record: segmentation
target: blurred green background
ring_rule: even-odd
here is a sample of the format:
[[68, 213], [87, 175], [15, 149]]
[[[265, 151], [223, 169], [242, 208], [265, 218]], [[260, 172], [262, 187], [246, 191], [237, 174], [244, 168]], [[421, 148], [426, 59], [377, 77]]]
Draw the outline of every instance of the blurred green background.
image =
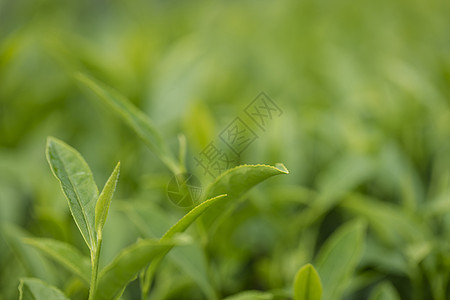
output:
[[[0, 0], [0, 220], [2, 227], [0, 242], [0, 299], [17, 299], [19, 277], [35, 276], [54, 284], [76, 299], [84, 297], [87, 288], [54, 263], [21, 242], [20, 237], [30, 235], [54, 238], [72, 243], [87, 253], [56, 180], [52, 176], [44, 155], [46, 136], [55, 136], [69, 143], [81, 152], [92, 168], [98, 185], [102, 186], [117, 161], [121, 161], [122, 169], [118, 189], [106, 227], [103, 262], [108, 262], [120, 249], [140, 236], [162, 234], [153, 226], [166, 228], [185, 212], [168, 201], [164, 190], [172, 175], [130, 129], [72, 77], [77, 72], [88, 73], [118, 90], [149, 115], [176, 152], [179, 132], [187, 137], [189, 170], [201, 177], [201, 170], [195, 168], [194, 157], [226, 127], [263, 90], [283, 111], [241, 156], [241, 163], [284, 163], [291, 174], [268, 181], [252, 191], [234, 213], [232, 221], [225, 220], [207, 242], [198, 243], [206, 250], [200, 258], [186, 257], [207, 264], [208, 274], [191, 274], [169, 259], [163, 265], [155, 283], [152, 299], [209, 299], [211, 294], [226, 296], [247, 289], [267, 290], [289, 288], [297, 269], [314, 258], [326, 239], [341, 225], [354, 218], [364, 218], [368, 225], [363, 256], [345, 289], [345, 299], [368, 299], [380, 284], [386, 284], [395, 289], [401, 299], [448, 299], [450, 260], [450, 2], [442, 0], [419, 1], [294, 0], [276, 1], [108, 1], [104, 0], [56, 1]], [[126, 290], [125, 299], [137, 299], [138, 284], [134, 283]]]

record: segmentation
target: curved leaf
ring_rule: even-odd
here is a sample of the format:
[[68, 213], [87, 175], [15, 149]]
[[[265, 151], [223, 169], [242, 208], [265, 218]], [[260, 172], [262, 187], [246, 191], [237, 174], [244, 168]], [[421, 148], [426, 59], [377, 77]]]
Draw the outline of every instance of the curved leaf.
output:
[[51, 239], [45, 238], [24, 238], [24, 242], [34, 247], [43, 253], [52, 258], [58, 262], [63, 266], [81, 278], [85, 283], [89, 284], [90, 280], [91, 265], [89, 258], [80, 253], [77, 249], [69, 244], [59, 241]]
[[[171, 238], [187, 229], [193, 222], [209, 208], [213, 206], [218, 204], [225, 199], [227, 195], [226, 194], [220, 195], [205, 201], [195, 207], [174, 225], [165, 233], [161, 239], [163, 241]], [[144, 279], [144, 290], [148, 290], [152, 280], [155, 272], [159, 264], [164, 257], [170, 250], [172, 248], [168, 248], [166, 252], [161, 253], [159, 257], [153, 261], [146, 271]]]
[[242, 165], [228, 170], [223, 173], [213, 182], [209, 186], [205, 194], [207, 198], [208, 198], [214, 195], [224, 194], [228, 194], [227, 199], [209, 210], [208, 214], [204, 215], [202, 219], [206, 228], [210, 227], [216, 220], [221, 215], [231, 207], [232, 202], [256, 185], [265, 180], [273, 176], [284, 174], [289, 174], [289, 172], [283, 164], [276, 164], [276, 166], [262, 165]]
[[307, 264], [300, 269], [296, 275], [294, 282], [294, 300], [320, 300], [322, 295], [322, 285], [319, 276], [317, 272], [311, 264]]
[[[167, 258], [172, 261], [183, 271], [195, 281], [204, 292], [207, 299], [215, 299], [217, 298], [207, 266], [206, 257], [204, 250], [201, 246], [199, 241], [194, 241], [193, 243], [182, 247], [176, 247], [169, 252]], [[158, 236], [162, 236], [172, 224], [169, 215], [156, 206], [148, 205], [137, 206], [128, 202], [118, 202], [130, 220], [134, 223], [143, 236], [147, 238], [152, 238]]]
[[130, 128], [134, 130], [137, 134], [147, 145], [166, 165], [174, 174], [182, 173], [169, 151], [167, 146], [152, 122], [149, 117], [136, 107], [126, 98], [116, 91], [88, 75], [80, 73], [76, 75], [77, 79], [89, 88], [109, 107], [115, 111]]
[[32, 278], [25, 278], [20, 280], [19, 290], [20, 296], [20, 300], [69, 300], [61, 291], [54, 287], [38, 279]]
[[46, 153], [47, 159], [53, 173], [60, 183], [62, 189], [68, 201], [70, 210], [75, 221], [85, 241], [90, 249], [93, 250], [96, 241], [94, 225], [95, 221], [94, 211], [96, 202], [98, 197], [98, 190], [93, 178], [92, 173], [88, 165], [79, 153], [73, 148], [61, 141], [55, 138], [49, 137], [47, 141]]
[[95, 209], [95, 226], [97, 234], [101, 235], [102, 230], [106, 221], [107, 216], [110, 205], [117, 183], [120, 171], [120, 161], [116, 166], [111, 175], [107, 181], [97, 201]]
[[143, 239], [128, 247], [121, 251], [112, 262], [101, 271], [99, 275], [99, 279], [97, 288], [96, 299], [113, 299], [121, 294], [126, 285], [136, 277], [139, 271], [149, 264], [154, 259], [164, 253], [166, 253], [174, 246], [174, 242], [166, 241], [162, 243], [157, 240]]
[[200, 215], [204, 213], [204, 211], [214, 205], [218, 205], [221, 201], [219, 201], [226, 198], [228, 194], [223, 194], [210, 199], [198, 205], [191, 210], [166, 232], [161, 239], [162, 240], [169, 239], [167, 238], [172, 238], [175, 234], [180, 233], [187, 229]]
[[365, 223], [358, 220], [345, 224], [334, 233], [326, 242], [319, 253], [316, 262], [317, 267], [323, 286], [324, 299], [341, 299], [342, 296], [350, 280], [363, 252], [364, 243]]

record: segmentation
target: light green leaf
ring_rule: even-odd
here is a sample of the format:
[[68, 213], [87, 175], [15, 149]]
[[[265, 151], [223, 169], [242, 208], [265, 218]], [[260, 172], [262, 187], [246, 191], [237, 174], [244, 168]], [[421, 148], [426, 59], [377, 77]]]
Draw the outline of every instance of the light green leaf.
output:
[[289, 172], [283, 164], [277, 164], [276, 166], [262, 165], [242, 165], [228, 170], [223, 173], [207, 188], [206, 197], [208, 198], [214, 195], [224, 194], [228, 194], [227, 199], [219, 204], [210, 209], [208, 213], [202, 217], [204, 224], [206, 228], [210, 227], [212, 223], [214, 223], [220, 215], [224, 215], [224, 211], [232, 209], [232, 202], [256, 185], [265, 180], [273, 176], [284, 174], [288, 174]]
[[[225, 199], [227, 195], [225, 193], [224, 195], [220, 195], [205, 201], [195, 207], [174, 225], [165, 233], [161, 239], [163, 241], [174, 237], [175, 235], [184, 231], [201, 215], [209, 208], [214, 206], [218, 204]], [[144, 289], [148, 289], [154, 274], [160, 262], [164, 257], [171, 249], [170, 247], [166, 252], [162, 253], [158, 258], [153, 261], [147, 270], [144, 279], [145, 283], [144, 285]]]
[[[167, 258], [172, 261], [201, 287], [208, 299], [216, 299], [215, 291], [211, 282], [211, 278], [208, 273], [206, 257], [203, 249], [198, 241], [194, 241], [193, 243], [182, 247], [177, 247], [171, 250]], [[122, 207], [130, 220], [134, 223], [141, 234], [148, 238], [153, 238], [164, 234], [172, 224], [169, 215], [156, 205], [151, 205], [147, 204], [139, 206], [125, 202], [119, 202], [117, 204]]]
[[167, 253], [175, 244], [170, 241], [161, 242], [157, 240], [143, 239], [128, 247], [121, 251], [112, 262], [108, 265], [100, 272], [96, 296], [96, 299], [113, 299], [122, 293], [123, 290], [127, 285], [131, 281], [137, 276], [138, 272], [150, 263], [154, 259], [164, 253]]
[[241, 165], [226, 171], [219, 176], [208, 188], [206, 194], [206, 199], [214, 195], [223, 194], [227, 193], [229, 197], [237, 198], [246, 192], [251, 188], [266, 179], [276, 175], [284, 174], [288, 174], [289, 172], [283, 164], [277, 164], [276, 166], [264, 165]]
[[45, 238], [24, 238], [24, 242], [34, 247], [43, 253], [52, 258], [58, 262], [67, 269], [72, 272], [76, 275], [80, 277], [85, 283], [89, 284], [90, 280], [91, 265], [88, 257], [86, 257], [75, 248], [69, 244], [59, 241], [51, 239]]
[[190, 211], [166, 232], [160, 240], [163, 240], [171, 238], [175, 236], [175, 234], [180, 233], [187, 229], [199, 216], [205, 212], [205, 210], [209, 208], [214, 205], [217, 205], [226, 198], [227, 194], [220, 195], [205, 201], [195, 207]]
[[377, 285], [371, 294], [369, 299], [372, 300], [399, 300], [401, 299], [398, 293], [391, 283], [387, 282], [380, 283], [382, 284]]
[[270, 300], [274, 299], [274, 295], [268, 292], [254, 291], [245, 291], [234, 295], [233, 295], [224, 299], [225, 300]]
[[296, 275], [294, 282], [294, 300], [320, 300], [322, 295], [322, 285], [319, 276], [317, 272], [311, 264], [307, 264], [300, 269]]
[[32, 278], [24, 278], [20, 280], [19, 290], [20, 296], [20, 300], [69, 300], [61, 291], [54, 287], [38, 279]]
[[345, 224], [340, 228], [329, 238], [321, 249], [316, 260], [316, 264], [323, 286], [324, 299], [341, 299], [357, 265], [363, 252], [365, 231], [365, 224], [359, 220]]
[[95, 226], [97, 233], [101, 239], [101, 233], [105, 223], [110, 205], [117, 183], [120, 171], [120, 161], [116, 166], [111, 175], [107, 181], [97, 201], [95, 209]]
[[175, 162], [172, 155], [169, 151], [167, 146], [152, 122], [149, 117], [136, 107], [126, 98], [118, 92], [88, 75], [80, 73], [76, 75], [77, 79], [93, 91], [107, 106], [115, 111], [130, 128], [134, 130], [137, 134], [147, 145], [166, 165], [174, 174], [182, 173], [179, 167]]
[[95, 221], [94, 211], [96, 202], [98, 197], [98, 190], [93, 178], [92, 173], [88, 165], [79, 153], [73, 148], [61, 141], [50, 136], [47, 141], [46, 153], [49, 164], [54, 175], [60, 182], [61, 187], [68, 201], [70, 210], [75, 221], [84, 239], [91, 250], [94, 248], [96, 241], [94, 225]]

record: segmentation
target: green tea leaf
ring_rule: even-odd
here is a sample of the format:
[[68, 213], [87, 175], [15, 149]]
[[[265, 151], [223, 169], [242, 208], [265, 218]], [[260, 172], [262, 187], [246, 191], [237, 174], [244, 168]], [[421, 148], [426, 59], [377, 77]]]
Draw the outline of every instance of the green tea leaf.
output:
[[387, 282], [380, 283], [382, 284], [377, 285], [373, 291], [370, 295], [370, 300], [399, 300], [401, 299], [398, 293], [391, 283]]
[[251, 188], [266, 179], [276, 175], [284, 174], [288, 174], [289, 172], [283, 164], [277, 164], [276, 166], [262, 165], [241, 165], [226, 171], [219, 176], [208, 188], [206, 194], [206, 199], [214, 195], [227, 193], [229, 197], [235, 198], [240, 196], [246, 192]]
[[69, 244], [59, 241], [51, 239], [45, 238], [24, 238], [25, 243], [29, 244], [48, 256], [52, 258], [58, 262], [67, 269], [73, 273], [81, 278], [85, 283], [89, 284], [90, 280], [91, 265], [88, 257], [86, 257], [81, 253], [74, 247]]
[[[180, 247], [176, 247], [169, 252], [167, 258], [194, 280], [203, 291], [208, 299], [216, 299], [215, 291], [209, 275], [205, 253], [199, 242], [192, 242], [194, 243]], [[147, 238], [153, 238], [162, 236], [170, 227], [172, 223], [168, 214], [156, 205], [148, 204], [137, 206], [138, 205], [119, 201], [117, 204], [121, 207], [136, 226], [143, 236]]]
[[55, 138], [49, 137], [47, 141], [46, 153], [49, 164], [54, 175], [60, 182], [61, 187], [68, 201], [70, 210], [75, 221], [84, 239], [91, 250], [94, 248], [96, 241], [94, 225], [95, 221], [94, 211], [96, 202], [98, 197], [98, 190], [93, 178], [92, 173], [88, 165], [80, 154], [73, 148], [61, 141]]
[[274, 295], [268, 292], [254, 291], [245, 291], [234, 295], [233, 295], [224, 299], [225, 300], [272, 300], [274, 299]]
[[167, 253], [175, 244], [169, 241], [161, 242], [157, 240], [143, 239], [128, 247], [121, 251], [112, 262], [108, 265], [100, 272], [96, 295], [96, 299], [113, 299], [121, 294], [126, 285], [136, 277], [139, 271], [149, 264], [154, 259], [164, 253]]
[[319, 276], [317, 272], [311, 264], [307, 264], [299, 270], [297, 274], [294, 281], [294, 300], [320, 300], [322, 295], [322, 285]]
[[95, 209], [95, 226], [97, 233], [101, 238], [101, 233], [105, 223], [110, 205], [117, 183], [120, 171], [120, 161], [116, 166], [111, 175], [107, 181], [97, 201]]
[[231, 208], [232, 202], [256, 185], [265, 180], [273, 176], [284, 174], [288, 174], [289, 172], [283, 164], [277, 164], [276, 166], [262, 165], [242, 165], [228, 170], [223, 173], [207, 188], [206, 197], [208, 198], [214, 195], [224, 194], [228, 194], [227, 199], [209, 210], [208, 214], [207, 214], [202, 217], [205, 227], [209, 227], [218, 217]]
[[20, 296], [19, 300], [69, 300], [61, 291], [54, 287], [38, 279], [32, 278], [24, 278], [20, 280], [19, 290]]
[[[174, 237], [176, 234], [181, 233], [185, 230], [201, 215], [209, 208], [213, 206], [218, 204], [225, 199], [227, 195], [223, 194], [207, 200], [193, 208], [193, 209], [182, 218], [165, 233], [161, 239], [163, 241]], [[154, 273], [160, 262], [164, 257], [171, 249], [170, 247], [167, 251], [162, 253], [158, 258], [154, 260], [148, 268], [144, 277], [145, 281], [145, 289], [149, 288], [149, 286], [153, 277]]]
[[195, 207], [190, 211], [166, 232], [160, 240], [163, 240], [174, 237], [176, 233], [180, 233], [187, 229], [199, 216], [205, 212], [205, 210], [209, 208], [214, 205], [217, 205], [227, 197], [227, 194], [220, 195], [205, 201]]
[[167, 146], [152, 122], [149, 117], [131, 103], [129, 100], [119, 93], [106, 85], [87, 75], [79, 73], [75, 77], [89, 88], [109, 107], [115, 111], [130, 128], [134, 130], [137, 134], [148, 146], [174, 174], [182, 173], [169, 151]]
[[360, 221], [354, 221], [344, 225], [335, 232], [326, 242], [319, 252], [316, 262], [317, 268], [323, 285], [324, 299], [341, 299], [351, 277], [358, 263], [363, 252], [365, 231], [365, 224]]

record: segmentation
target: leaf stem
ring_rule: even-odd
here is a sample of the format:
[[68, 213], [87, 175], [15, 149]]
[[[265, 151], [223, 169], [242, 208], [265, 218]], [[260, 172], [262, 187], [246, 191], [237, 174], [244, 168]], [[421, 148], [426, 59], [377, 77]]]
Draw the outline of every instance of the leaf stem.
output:
[[99, 264], [100, 253], [101, 249], [102, 241], [101, 233], [100, 233], [98, 238], [96, 247], [91, 252], [91, 261], [92, 267], [91, 280], [89, 294], [89, 300], [94, 300], [95, 298], [96, 291], [97, 285], [97, 279]]

